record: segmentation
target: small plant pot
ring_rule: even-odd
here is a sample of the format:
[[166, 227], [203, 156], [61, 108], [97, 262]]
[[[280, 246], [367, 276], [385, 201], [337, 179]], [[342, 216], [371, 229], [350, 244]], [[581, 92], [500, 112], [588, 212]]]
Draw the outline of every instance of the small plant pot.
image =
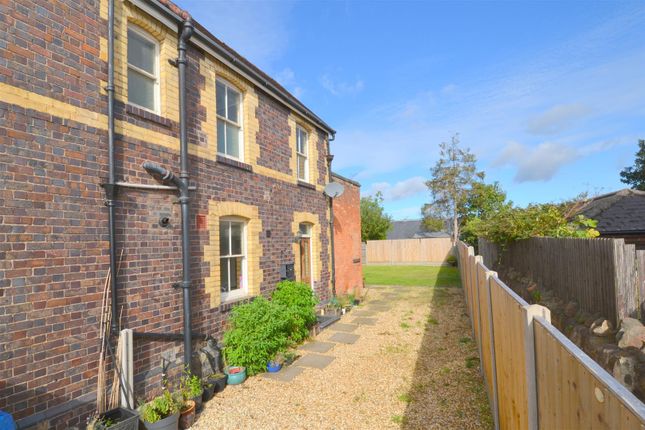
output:
[[202, 394], [202, 402], [206, 402], [210, 401], [213, 397], [215, 392], [215, 386], [214, 384], [209, 382], [208, 386], [204, 387], [204, 390]]
[[280, 371], [282, 367], [282, 363], [281, 363], [270, 361], [267, 365], [267, 371], [270, 373], [276, 373]]
[[243, 383], [246, 378], [246, 368], [239, 366], [227, 366], [224, 371], [227, 376], [227, 385], [235, 385]]
[[99, 422], [95, 424], [94, 429], [99, 430], [107, 429], [114, 430], [138, 430], [139, 419], [138, 414], [134, 411], [124, 408], [119, 407], [108, 411], [100, 415], [99, 418], [104, 419], [109, 419], [114, 423], [109, 427], [107, 427], [103, 424]]
[[197, 412], [201, 412], [203, 404], [202, 397], [203, 395], [203, 390], [201, 394], [197, 396], [192, 399], [195, 403], [196, 407], [195, 408]]
[[194, 400], [187, 400], [184, 408], [181, 412], [180, 410], [179, 427], [184, 430], [188, 429], [192, 426], [195, 420], [196, 404]]
[[356, 306], [360, 305], [361, 300], [359, 299], [354, 299], [353, 301], [353, 305]]
[[156, 422], [152, 423], [147, 422], [143, 420], [144, 428], [147, 430], [176, 430], [178, 429], [180, 413], [176, 413]]
[[221, 392], [224, 390], [227, 384], [228, 377], [225, 373], [221, 377], [215, 378], [208, 378], [208, 384], [212, 385], [214, 394]]

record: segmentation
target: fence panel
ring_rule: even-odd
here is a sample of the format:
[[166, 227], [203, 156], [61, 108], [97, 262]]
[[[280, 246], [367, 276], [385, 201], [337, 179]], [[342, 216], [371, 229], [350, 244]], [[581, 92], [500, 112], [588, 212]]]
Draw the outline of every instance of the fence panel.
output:
[[493, 341], [491, 328], [492, 322], [490, 308], [490, 301], [489, 278], [491, 274], [483, 264], [479, 263], [477, 266], [477, 300], [479, 304], [480, 326], [480, 334], [479, 339], [481, 363], [489, 397], [492, 401], [497, 395], [494, 391], [493, 370], [495, 368], [493, 351], [492, 347]]
[[387, 264], [410, 263], [444, 263], [446, 259], [451, 253], [453, 245], [450, 238], [427, 238], [423, 239], [382, 240], [376, 241], [368, 241], [366, 248], [366, 260], [368, 264]]
[[528, 304], [496, 277], [492, 277], [489, 281], [491, 294], [491, 303], [493, 319], [493, 330], [495, 338], [494, 349], [497, 366], [496, 373], [499, 415], [499, 424], [501, 429], [528, 429], [528, 408], [529, 399], [526, 379], [527, 371], [525, 351], [525, 316], [524, 307]]
[[641, 430], [645, 424], [645, 405], [554, 327], [543, 319], [537, 316], [534, 325], [535, 355], [538, 397], [539, 429], [592, 429]]

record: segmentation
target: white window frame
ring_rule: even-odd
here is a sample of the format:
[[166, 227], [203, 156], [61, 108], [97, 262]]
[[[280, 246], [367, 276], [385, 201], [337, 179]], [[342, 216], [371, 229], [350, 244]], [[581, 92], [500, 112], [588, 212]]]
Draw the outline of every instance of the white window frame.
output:
[[[305, 182], [309, 182], [309, 132], [301, 126], [297, 125], [296, 128], [296, 162], [297, 180]], [[303, 133], [305, 137], [306, 148], [306, 152], [299, 152], [299, 143], [301, 143], [301, 137]], [[300, 167], [299, 158], [303, 157], [305, 161], [305, 165], [304, 178], [301, 178], [300, 171]]]
[[[127, 70], [131, 69], [136, 72], [151, 79], [154, 79], [154, 92], [153, 96], [154, 102], [154, 108], [152, 111], [150, 108], [139, 105], [133, 102], [128, 99], [128, 103], [137, 107], [158, 115], [160, 114], [160, 63], [159, 65], [160, 50], [159, 41], [141, 28], [133, 24], [128, 24], [128, 29], [136, 33], [140, 36], [153, 44], [155, 48], [154, 75], [131, 64], [127, 60]], [[127, 58], [127, 48], [126, 50], [126, 56]]]
[[[231, 90], [239, 94], [240, 103], [238, 109], [238, 115], [239, 121], [236, 123], [225, 116], [222, 116], [217, 113], [217, 94], [216, 92], [215, 103], [216, 121], [222, 120], [227, 124], [239, 128], [239, 158], [228, 154], [219, 152], [217, 140], [215, 143], [217, 155], [244, 162], [245, 147], [244, 146], [244, 126], [243, 122], [244, 114], [244, 93], [238, 88], [229, 82], [222, 78], [218, 77], [215, 81], [215, 91], [217, 91], [217, 84], [218, 82], [225, 86], [227, 90], [225, 97], [225, 112], [228, 116], [228, 91]], [[217, 133], [217, 122], [215, 125]]]
[[[234, 254], [223, 256], [219, 254], [219, 262], [221, 266], [223, 259], [229, 260], [234, 257], [242, 257], [241, 273], [242, 277], [242, 282], [240, 288], [229, 292], [224, 292], [220, 290], [223, 302], [232, 301], [247, 296], [249, 288], [248, 281], [248, 268], [247, 235], [247, 220], [237, 217], [222, 217], [220, 220], [220, 229], [222, 223], [238, 223], [242, 224], [241, 246], [242, 250], [242, 254]], [[228, 237], [229, 243], [229, 251], [231, 248], [232, 235], [230, 233]], [[227, 273], [228, 273], [229, 281], [228, 285], [230, 286], [230, 267]], [[220, 278], [220, 287], [223, 281]], [[220, 272], [219, 276], [221, 276], [221, 268]], [[217, 234], [219, 235], [219, 230]]]

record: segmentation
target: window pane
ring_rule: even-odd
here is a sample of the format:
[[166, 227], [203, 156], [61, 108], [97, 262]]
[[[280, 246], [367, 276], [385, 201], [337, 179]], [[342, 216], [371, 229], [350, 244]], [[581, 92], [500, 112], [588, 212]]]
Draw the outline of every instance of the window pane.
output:
[[133, 65], [151, 74], [155, 74], [155, 61], [156, 49], [155, 44], [139, 35], [139, 34], [129, 29], [128, 32], [128, 63]]
[[230, 263], [229, 262], [230, 274], [230, 283], [229, 287], [231, 291], [241, 288], [240, 281], [239, 277], [242, 272], [241, 267], [241, 263], [242, 257], [238, 257], [229, 259]]
[[224, 258], [223, 258], [221, 259], [220, 260], [220, 270], [221, 290], [222, 292], [227, 293], [229, 290], [229, 283], [228, 278], [229, 280], [228, 273], [229, 275], [228, 266], [228, 259]]
[[225, 117], [226, 115], [226, 103], [225, 99], [226, 95], [226, 88], [223, 84], [218, 81], [216, 84], [216, 111], [218, 115]]
[[299, 232], [303, 235], [309, 235], [310, 233], [310, 225], [305, 223], [300, 223], [299, 226]]
[[230, 255], [229, 250], [229, 222], [220, 222], [220, 256]]
[[301, 132], [301, 147], [300, 152], [306, 155], [307, 155], [307, 148], [308, 144], [307, 139], [307, 133], [302, 131]]
[[153, 80], [133, 70], [129, 69], [128, 72], [128, 101], [151, 110], [155, 110], [154, 91], [155, 93], [155, 84]]
[[233, 90], [229, 88], [227, 90], [228, 113], [227, 118], [234, 122], [239, 123], [238, 112], [239, 112], [240, 94]]
[[242, 234], [243, 232], [242, 223], [231, 223], [231, 255], [237, 255], [242, 254]]
[[229, 156], [237, 158], [241, 158], [240, 156], [239, 139], [239, 128], [228, 124], [226, 126], [226, 143], [227, 145], [226, 152]]
[[217, 123], [217, 152], [222, 154], [226, 154], [225, 148], [226, 130], [226, 126], [224, 121], [218, 118]]
[[298, 178], [302, 180], [306, 180], [306, 158], [300, 155], [298, 155], [298, 160], [297, 158], [298, 164]]

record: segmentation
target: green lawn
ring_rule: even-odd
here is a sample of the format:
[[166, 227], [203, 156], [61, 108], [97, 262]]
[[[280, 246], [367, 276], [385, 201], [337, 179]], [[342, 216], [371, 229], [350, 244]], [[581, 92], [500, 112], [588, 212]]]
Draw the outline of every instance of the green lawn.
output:
[[366, 285], [389, 285], [443, 287], [460, 287], [460, 279], [458, 269], [454, 267], [436, 266], [419, 266], [407, 265], [403, 266], [385, 265], [364, 265], [363, 270]]

